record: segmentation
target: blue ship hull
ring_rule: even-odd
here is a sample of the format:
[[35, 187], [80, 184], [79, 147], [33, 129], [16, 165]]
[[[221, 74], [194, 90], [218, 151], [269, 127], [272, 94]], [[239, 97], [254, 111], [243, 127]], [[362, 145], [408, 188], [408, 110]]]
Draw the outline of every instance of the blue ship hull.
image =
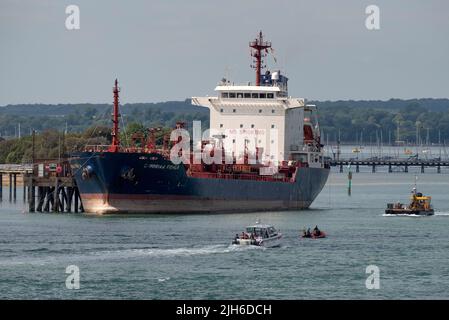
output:
[[234, 212], [300, 209], [308, 208], [323, 188], [327, 180], [329, 173], [329, 168], [299, 168], [294, 182], [269, 181], [211, 178], [198, 178], [188, 176], [183, 165], [176, 165], [165, 159], [160, 154], [136, 153], [108, 153], [84, 152], [71, 155], [70, 163], [81, 195], [85, 212], [98, 214], [115, 213], [161, 213]]

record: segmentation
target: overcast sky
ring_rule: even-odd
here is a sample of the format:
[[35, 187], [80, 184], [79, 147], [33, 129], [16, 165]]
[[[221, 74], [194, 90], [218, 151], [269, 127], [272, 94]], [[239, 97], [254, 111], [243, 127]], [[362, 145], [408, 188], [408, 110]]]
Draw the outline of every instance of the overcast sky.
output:
[[[217, 81], [227, 74], [235, 82], [255, 81], [247, 44], [261, 29], [272, 42], [277, 58], [277, 64], [268, 56], [267, 63], [271, 69], [282, 68], [290, 79], [290, 95], [314, 100], [379, 99], [402, 98], [449, 97], [449, 0], [400, 1], [388, 0], [309, 1], [251, 0], [189, 0], [95, 1], [91, 0], [49, 1], [0, 0], [0, 105], [24, 103], [110, 103], [112, 99], [111, 89], [114, 78], [118, 77], [122, 88], [121, 103], [181, 100], [193, 96], [212, 94]], [[370, 31], [365, 26], [365, 9], [370, 3], [380, 7], [380, 30]], [[80, 7], [80, 30], [67, 30], [65, 7], [74, 3]]]

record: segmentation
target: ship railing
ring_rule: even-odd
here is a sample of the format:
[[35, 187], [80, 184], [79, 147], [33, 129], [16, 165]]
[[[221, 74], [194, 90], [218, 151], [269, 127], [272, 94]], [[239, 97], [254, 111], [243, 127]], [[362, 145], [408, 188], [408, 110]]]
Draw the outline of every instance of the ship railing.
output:
[[110, 145], [86, 145], [84, 149], [85, 151], [92, 152], [107, 152], [110, 147]]
[[[123, 152], [130, 153], [156, 153], [160, 154], [165, 157], [169, 157], [170, 153], [170, 150], [161, 149], [157, 148], [137, 147], [129, 147], [125, 148], [120, 146], [119, 150]], [[84, 149], [84, 151], [91, 152], [108, 152], [110, 149], [110, 145], [86, 145]]]

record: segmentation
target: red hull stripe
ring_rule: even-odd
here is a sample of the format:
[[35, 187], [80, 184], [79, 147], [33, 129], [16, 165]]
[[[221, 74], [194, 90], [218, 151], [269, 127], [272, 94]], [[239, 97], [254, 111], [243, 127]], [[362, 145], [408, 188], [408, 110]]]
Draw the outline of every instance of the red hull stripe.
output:
[[110, 200], [116, 200], [114, 199], [121, 200], [206, 200], [203, 198], [198, 196], [178, 195], [158, 195], [153, 194], [149, 195], [135, 194], [110, 194], [108, 195], [100, 193], [90, 193], [88, 194], [82, 194], [81, 197], [87, 199], [98, 200], [106, 198]]

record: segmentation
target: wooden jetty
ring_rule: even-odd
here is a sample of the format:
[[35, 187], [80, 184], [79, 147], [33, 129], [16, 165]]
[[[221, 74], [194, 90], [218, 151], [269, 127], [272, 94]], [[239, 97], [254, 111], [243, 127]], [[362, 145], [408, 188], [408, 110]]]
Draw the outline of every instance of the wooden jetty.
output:
[[3, 175], [9, 175], [9, 201], [16, 201], [17, 177], [22, 177], [23, 193], [23, 202], [28, 201], [29, 212], [57, 212], [61, 213], [66, 212], [84, 212], [84, 210], [79, 192], [76, 183], [71, 174], [70, 167], [67, 161], [48, 160], [38, 161], [32, 165], [0, 165], [0, 201], [2, 200], [3, 190]]
[[393, 172], [393, 167], [399, 167], [404, 168], [404, 172], [408, 172], [409, 167], [421, 167], [421, 173], [424, 173], [426, 167], [432, 167], [437, 168], [437, 172], [441, 174], [441, 167], [449, 167], [449, 160], [445, 161], [421, 160], [381, 160], [368, 160], [340, 159], [338, 160], [330, 160], [329, 162], [331, 166], [335, 166], [339, 167], [340, 172], [344, 172], [343, 171], [344, 166], [351, 166], [356, 168], [356, 172], [359, 172], [361, 166], [367, 166], [372, 168], [372, 172], [375, 173], [376, 171], [376, 167], [383, 166], [388, 166], [388, 172]]
[[[9, 190], [9, 196], [10, 202], [12, 199], [16, 200], [17, 194], [18, 176], [22, 185], [23, 185], [23, 177], [28, 174], [32, 173], [32, 165], [20, 165], [8, 164], [6, 165], [0, 165], [0, 201], [2, 200], [3, 194], [3, 187], [4, 177], [9, 177], [9, 184], [8, 182]], [[8, 178], [5, 180], [8, 181]], [[25, 186], [24, 189], [25, 192]], [[24, 198], [25, 200], [25, 195]]]

